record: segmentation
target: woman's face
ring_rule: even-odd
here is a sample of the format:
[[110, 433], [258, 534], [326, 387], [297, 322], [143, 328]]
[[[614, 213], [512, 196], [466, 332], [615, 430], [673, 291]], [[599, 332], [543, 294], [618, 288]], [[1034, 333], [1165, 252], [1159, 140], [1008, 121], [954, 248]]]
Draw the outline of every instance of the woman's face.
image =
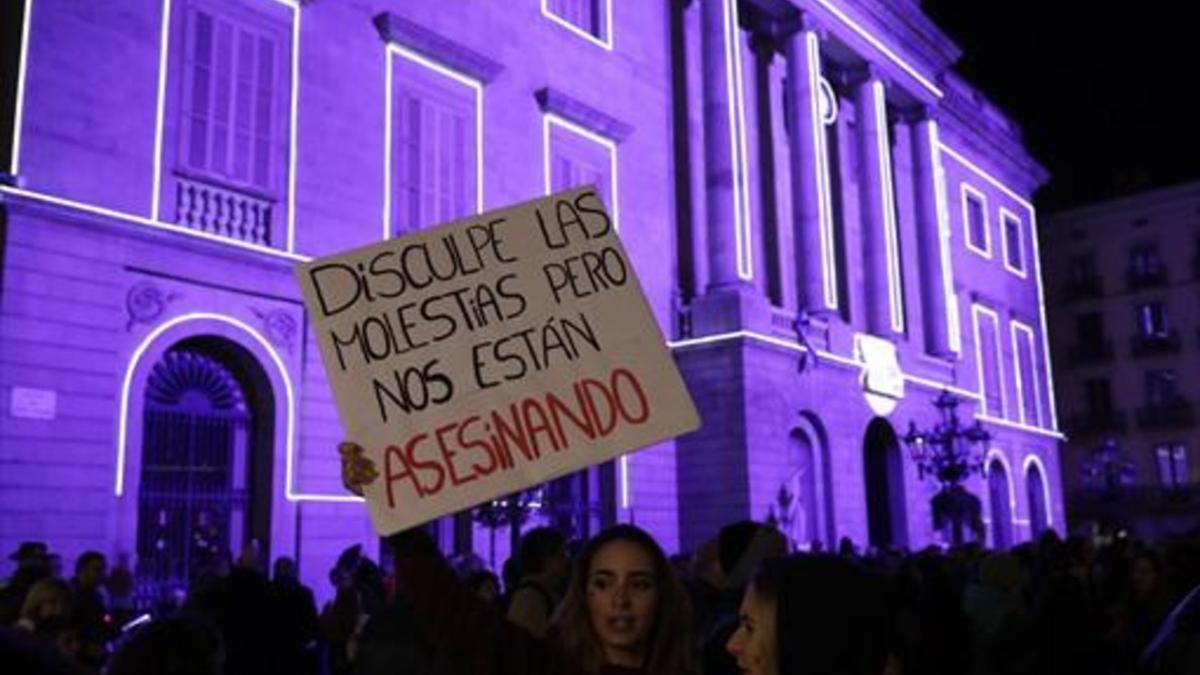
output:
[[735, 658], [740, 672], [749, 675], [778, 675], [776, 628], [776, 605], [773, 598], [765, 598], [756, 592], [753, 583], [747, 589], [740, 608], [739, 625], [725, 647]]
[[586, 582], [587, 605], [592, 626], [602, 646], [608, 664], [641, 668], [654, 624], [659, 598], [659, 591], [651, 555], [637, 544], [622, 540], [613, 540], [601, 546], [592, 559]]

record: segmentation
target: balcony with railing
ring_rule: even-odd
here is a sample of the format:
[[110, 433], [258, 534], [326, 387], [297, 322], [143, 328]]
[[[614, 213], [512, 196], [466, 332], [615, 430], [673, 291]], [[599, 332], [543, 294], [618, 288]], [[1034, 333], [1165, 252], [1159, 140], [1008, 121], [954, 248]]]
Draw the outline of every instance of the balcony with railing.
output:
[[276, 206], [274, 200], [254, 193], [209, 181], [181, 175], [176, 175], [176, 205], [175, 222], [184, 227], [225, 238], [268, 247], [277, 245], [277, 235], [273, 227], [276, 214]]

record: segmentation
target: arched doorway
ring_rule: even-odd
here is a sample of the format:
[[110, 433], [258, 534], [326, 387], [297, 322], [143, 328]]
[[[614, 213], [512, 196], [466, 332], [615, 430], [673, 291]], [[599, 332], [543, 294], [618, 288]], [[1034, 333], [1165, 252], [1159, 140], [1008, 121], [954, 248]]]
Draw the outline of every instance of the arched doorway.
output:
[[877, 548], [899, 547], [907, 544], [905, 497], [904, 493], [903, 462], [897, 437], [892, 426], [884, 418], [874, 418], [867, 427], [863, 447], [863, 453], [868, 523], [868, 543]]
[[814, 441], [804, 430], [797, 428], [789, 434], [789, 458], [794, 471], [781, 488], [777, 501], [780, 509], [779, 520], [781, 528], [795, 547], [805, 548], [822, 539], [818, 523], [817, 472]]
[[142, 456], [137, 506], [138, 601], [145, 608], [188, 587], [197, 576], [228, 563], [246, 541], [258, 540], [261, 561], [269, 560], [273, 419], [274, 404], [270, 386], [258, 362], [243, 348], [225, 339], [207, 337], [187, 339], [171, 347], [154, 365], [145, 384], [143, 409]]
[[992, 547], [996, 549], [1004, 550], [1012, 545], [1011, 528], [1012, 517], [1011, 510], [1009, 480], [1007, 469], [1002, 461], [997, 458], [993, 458], [988, 465], [987, 476], [990, 511]]
[[1030, 516], [1030, 528], [1031, 538], [1036, 538], [1049, 528], [1049, 520], [1047, 510], [1044, 479], [1039, 465], [1035, 462], [1029, 462], [1026, 471], [1026, 485]]

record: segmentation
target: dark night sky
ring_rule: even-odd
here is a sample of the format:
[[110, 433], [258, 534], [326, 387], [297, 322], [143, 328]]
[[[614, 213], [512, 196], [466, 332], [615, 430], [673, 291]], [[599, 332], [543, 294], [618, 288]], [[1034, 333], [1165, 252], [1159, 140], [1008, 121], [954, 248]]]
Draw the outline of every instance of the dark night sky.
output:
[[1200, 106], [1196, 102], [1200, 77], [1200, 33], [1182, 8], [1191, 4], [1150, 0], [1106, 6], [1098, 2], [1073, 2], [1069, 0], [922, 0], [924, 10], [964, 51], [958, 70], [1024, 127], [1026, 141], [1034, 155], [1054, 176], [1036, 197], [1039, 208], [1050, 211], [1145, 189], [1200, 179]]

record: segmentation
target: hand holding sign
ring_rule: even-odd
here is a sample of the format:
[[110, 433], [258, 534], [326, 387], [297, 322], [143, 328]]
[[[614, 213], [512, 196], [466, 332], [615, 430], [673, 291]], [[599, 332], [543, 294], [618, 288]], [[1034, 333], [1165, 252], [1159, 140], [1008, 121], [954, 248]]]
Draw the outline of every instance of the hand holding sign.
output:
[[356, 467], [378, 531], [390, 533], [605, 460], [695, 428], [700, 422], [606, 211], [593, 190], [585, 187], [298, 266], [297, 271], [344, 424], [382, 480], [369, 480], [368, 462]]

